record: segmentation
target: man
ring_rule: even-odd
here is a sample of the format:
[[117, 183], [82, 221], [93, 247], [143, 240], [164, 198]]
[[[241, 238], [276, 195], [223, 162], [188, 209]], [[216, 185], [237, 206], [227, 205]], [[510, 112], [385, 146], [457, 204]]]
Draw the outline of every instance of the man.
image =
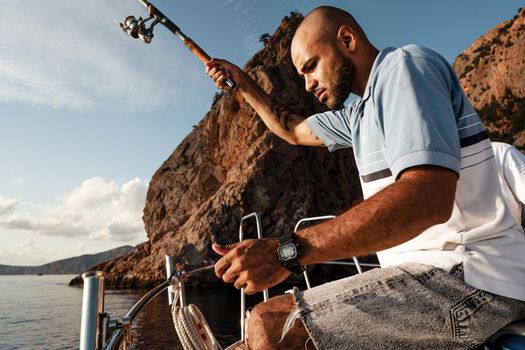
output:
[[[251, 294], [282, 282], [293, 271], [300, 271], [300, 266], [377, 252], [382, 268], [320, 286], [307, 291], [274, 298], [255, 307], [249, 326], [248, 341], [250, 349], [303, 349], [307, 341], [319, 349], [462, 349], [476, 347], [499, 328], [514, 320], [525, 318], [525, 236], [503, 201], [491, 145], [475, 111], [467, 100], [451, 67], [442, 57], [428, 49], [413, 45], [398, 49], [377, 50], [351, 15], [334, 7], [319, 7], [307, 15], [294, 35], [291, 50], [293, 64], [305, 81], [306, 89], [334, 110], [307, 118], [293, 114], [275, 102], [241, 69], [224, 60], [212, 60], [207, 65], [208, 73], [220, 88], [224, 88], [224, 80], [230, 76], [237, 82], [239, 91], [273, 132], [291, 144], [328, 147], [329, 151], [353, 146], [365, 200], [331, 221], [302, 230], [293, 236], [286, 233], [280, 239], [246, 240], [232, 247], [214, 246], [215, 251], [224, 256], [216, 263], [216, 276]], [[285, 320], [293, 322], [295, 318], [301, 319], [280, 340]], [[361, 97], [350, 106], [341, 107], [351, 92]]]

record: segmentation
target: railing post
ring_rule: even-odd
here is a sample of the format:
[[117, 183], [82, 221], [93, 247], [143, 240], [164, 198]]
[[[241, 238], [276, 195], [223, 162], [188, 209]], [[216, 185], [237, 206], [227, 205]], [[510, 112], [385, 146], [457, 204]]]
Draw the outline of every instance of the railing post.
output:
[[[174, 261], [173, 256], [167, 255], [166, 256], [166, 267], [167, 279], [170, 279], [173, 273], [173, 269]], [[167, 292], [168, 290], [168, 295], [169, 305], [172, 305], [174, 301], [174, 292], [173, 294], [170, 287], [168, 287]]]
[[179, 304], [181, 308], [187, 306], [186, 302], [185, 283], [184, 278], [180, 278], [179, 283], [178, 281], [179, 295]]
[[107, 276], [105, 272], [99, 271], [90, 271], [82, 274], [83, 284], [83, 291], [82, 314], [79, 350], [91, 350], [100, 349], [103, 344], [98, 344], [99, 334], [99, 325], [100, 319], [99, 315], [104, 311], [104, 280]]
[[[244, 241], [243, 223], [245, 220], [254, 217], [256, 222], [257, 236], [258, 240], [263, 238], [262, 227], [262, 221], [259, 212], [253, 212], [253, 213], [243, 216], [240, 221], [239, 226], [239, 242]], [[241, 322], [241, 341], [246, 341], [245, 326], [246, 300], [245, 295], [244, 288], [241, 288], [241, 318], [240, 316]], [[264, 302], [268, 301], [269, 297], [268, 288], [263, 291], [263, 298]]]

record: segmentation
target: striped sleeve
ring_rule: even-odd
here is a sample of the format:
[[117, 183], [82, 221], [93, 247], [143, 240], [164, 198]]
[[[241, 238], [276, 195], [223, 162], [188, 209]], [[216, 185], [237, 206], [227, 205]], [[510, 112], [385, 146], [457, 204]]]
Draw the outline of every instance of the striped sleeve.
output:
[[398, 178], [399, 174], [405, 169], [420, 165], [434, 165], [451, 169], [459, 175], [461, 155], [455, 116], [452, 106], [449, 73], [445, 65], [438, 60], [420, 57], [403, 56], [398, 63], [381, 78], [383, 82], [380, 88], [378, 106], [382, 110], [380, 123], [384, 133], [386, 149], [386, 157], [394, 178]]
[[329, 111], [313, 115], [308, 118], [307, 121], [310, 128], [315, 135], [321, 139], [328, 148], [330, 152], [334, 151], [338, 149], [352, 147], [352, 135], [350, 123], [350, 116], [352, 112], [352, 104], [340, 110]]

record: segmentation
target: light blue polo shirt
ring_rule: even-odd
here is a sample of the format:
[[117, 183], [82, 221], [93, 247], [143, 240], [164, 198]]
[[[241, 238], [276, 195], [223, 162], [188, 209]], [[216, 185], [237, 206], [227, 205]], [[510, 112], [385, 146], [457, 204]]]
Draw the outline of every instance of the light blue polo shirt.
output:
[[365, 199], [393, 183], [403, 170], [420, 165], [435, 165], [453, 170], [459, 175], [453, 212], [448, 222], [429, 228], [413, 239], [398, 246], [378, 253], [382, 267], [407, 262], [425, 263], [449, 270], [458, 263], [463, 263], [466, 282], [477, 288], [525, 301], [525, 238], [521, 226], [517, 225], [504, 201], [499, 183], [498, 174], [490, 141], [476, 112], [466, 97], [450, 64], [441, 56], [430, 49], [415, 45], [398, 48], [388, 48], [380, 52], [373, 65], [363, 97], [341, 110], [325, 112], [308, 117], [308, 123], [314, 134], [320, 138], [331, 151], [352, 146]]

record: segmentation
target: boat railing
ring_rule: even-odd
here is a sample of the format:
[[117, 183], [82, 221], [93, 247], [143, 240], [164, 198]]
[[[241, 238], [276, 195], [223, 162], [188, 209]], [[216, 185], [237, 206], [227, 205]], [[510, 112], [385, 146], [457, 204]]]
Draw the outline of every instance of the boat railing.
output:
[[[111, 320], [109, 316], [104, 310], [104, 281], [107, 275], [103, 272], [97, 271], [86, 272], [82, 276], [84, 282], [80, 344], [79, 350], [108, 350], [127, 349], [133, 342], [131, 330], [133, 323], [148, 303], [168, 288], [168, 301], [170, 305], [176, 301], [170, 287], [177, 285], [180, 307], [186, 306], [185, 283], [189, 277], [213, 269], [214, 265], [205, 266], [188, 272], [184, 271], [178, 272], [174, 270], [173, 257], [167, 255], [166, 260], [167, 280], [163, 282], [142, 296], [125, 315], [121, 321]], [[487, 341], [489, 349], [505, 349], [505, 342], [512, 344], [523, 344], [525, 337], [525, 322], [513, 322], [500, 330]], [[263, 238], [261, 220], [259, 213], [252, 213], [243, 217], [240, 222], [239, 239], [244, 240], [243, 224], [249, 219], [255, 219], [258, 238]], [[355, 266], [360, 274], [363, 267], [380, 267], [375, 263], [362, 263], [354, 256], [352, 261], [332, 261], [324, 264]], [[244, 290], [241, 290], [241, 341], [245, 341], [245, 324], [246, 308]], [[303, 223], [322, 220], [332, 219], [335, 217], [330, 215], [302, 219], [296, 225], [294, 231], [295, 233]], [[306, 271], [304, 275], [307, 288], [312, 288]], [[269, 298], [267, 289], [264, 294], [264, 301]]]
[[[179, 302], [181, 307], [186, 306], [185, 283], [189, 277], [213, 269], [214, 265], [205, 266], [188, 272], [184, 271], [178, 272], [174, 270], [173, 256], [166, 256], [166, 262], [167, 280], [152, 289], [139, 299], [124, 316], [121, 321], [111, 319], [108, 313], [104, 312], [104, 281], [107, 275], [103, 272], [87, 272], [82, 275], [84, 283], [80, 346], [80, 350], [106, 350], [127, 349], [132, 343], [132, 326], [137, 317], [148, 304], [152, 300], [168, 288], [168, 302], [170, 306], [175, 301], [170, 286], [178, 284]], [[248, 220], [254, 219], [258, 239], [263, 238], [262, 221], [259, 213], [254, 212], [241, 218], [239, 226], [239, 241], [245, 240], [245, 233], [243, 227]], [[379, 267], [379, 264], [369, 263], [362, 263], [354, 256], [352, 261], [332, 261], [324, 264], [355, 266], [360, 274], [363, 266], [372, 267]], [[241, 289], [241, 341], [245, 341], [246, 306], [244, 289]], [[332, 219], [336, 216], [329, 215], [302, 219], [295, 225], [294, 233], [298, 230], [301, 225], [307, 222]], [[307, 288], [312, 288], [306, 270], [304, 276]], [[264, 290], [263, 295], [264, 301], [268, 300], [269, 296], [268, 290]]]
[[[184, 271], [180, 272], [172, 273], [168, 279], [152, 289], [139, 299], [124, 316], [121, 321], [115, 320], [111, 320], [108, 314], [104, 312], [103, 306], [104, 302], [104, 285], [105, 273], [101, 272], [88, 272], [82, 275], [84, 283], [80, 345], [79, 350], [97, 350], [101, 349], [108, 350], [125, 349], [132, 344], [131, 328], [135, 320], [145, 307], [157, 296], [174, 284], [178, 284], [179, 290], [182, 291], [185, 289], [185, 283], [188, 278], [196, 274], [213, 269], [214, 265], [208, 265], [188, 272]], [[186, 304], [185, 296], [181, 291], [180, 296], [182, 305]], [[175, 301], [169, 296], [169, 299], [170, 304]]]
[[[362, 266], [378, 268], [381, 266], [377, 263], [361, 263], [357, 257], [353, 256], [352, 258], [353, 260], [352, 262], [348, 261], [330, 261], [322, 263], [328, 265], [339, 265], [352, 266], [356, 267], [359, 274], [363, 272]], [[294, 229], [294, 234], [298, 231], [300, 226], [305, 223], [317, 221], [334, 219], [337, 216], [331, 215], [326, 215], [324, 216], [320, 216], [304, 218], [297, 222]], [[311, 285], [307, 270], [305, 269], [303, 273], [306, 285], [308, 289], [311, 289]]]
[[[243, 216], [240, 221], [239, 226], [239, 242], [244, 241], [244, 236], [243, 225], [247, 220], [251, 219], [255, 219], [256, 228], [257, 234], [257, 238], [259, 239], [263, 238], [262, 225], [261, 215], [257, 212], [253, 212], [253, 213]], [[246, 323], [246, 300], [244, 288], [241, 288], [240, 310], [241, 336], [241, 341], [245, 342], [246, 338], [245, 330], [246, 328], [245, 321]], [[266, 303], [269, 297], [269, 292], [267, 288], [263, 292], [263, 299]]]

